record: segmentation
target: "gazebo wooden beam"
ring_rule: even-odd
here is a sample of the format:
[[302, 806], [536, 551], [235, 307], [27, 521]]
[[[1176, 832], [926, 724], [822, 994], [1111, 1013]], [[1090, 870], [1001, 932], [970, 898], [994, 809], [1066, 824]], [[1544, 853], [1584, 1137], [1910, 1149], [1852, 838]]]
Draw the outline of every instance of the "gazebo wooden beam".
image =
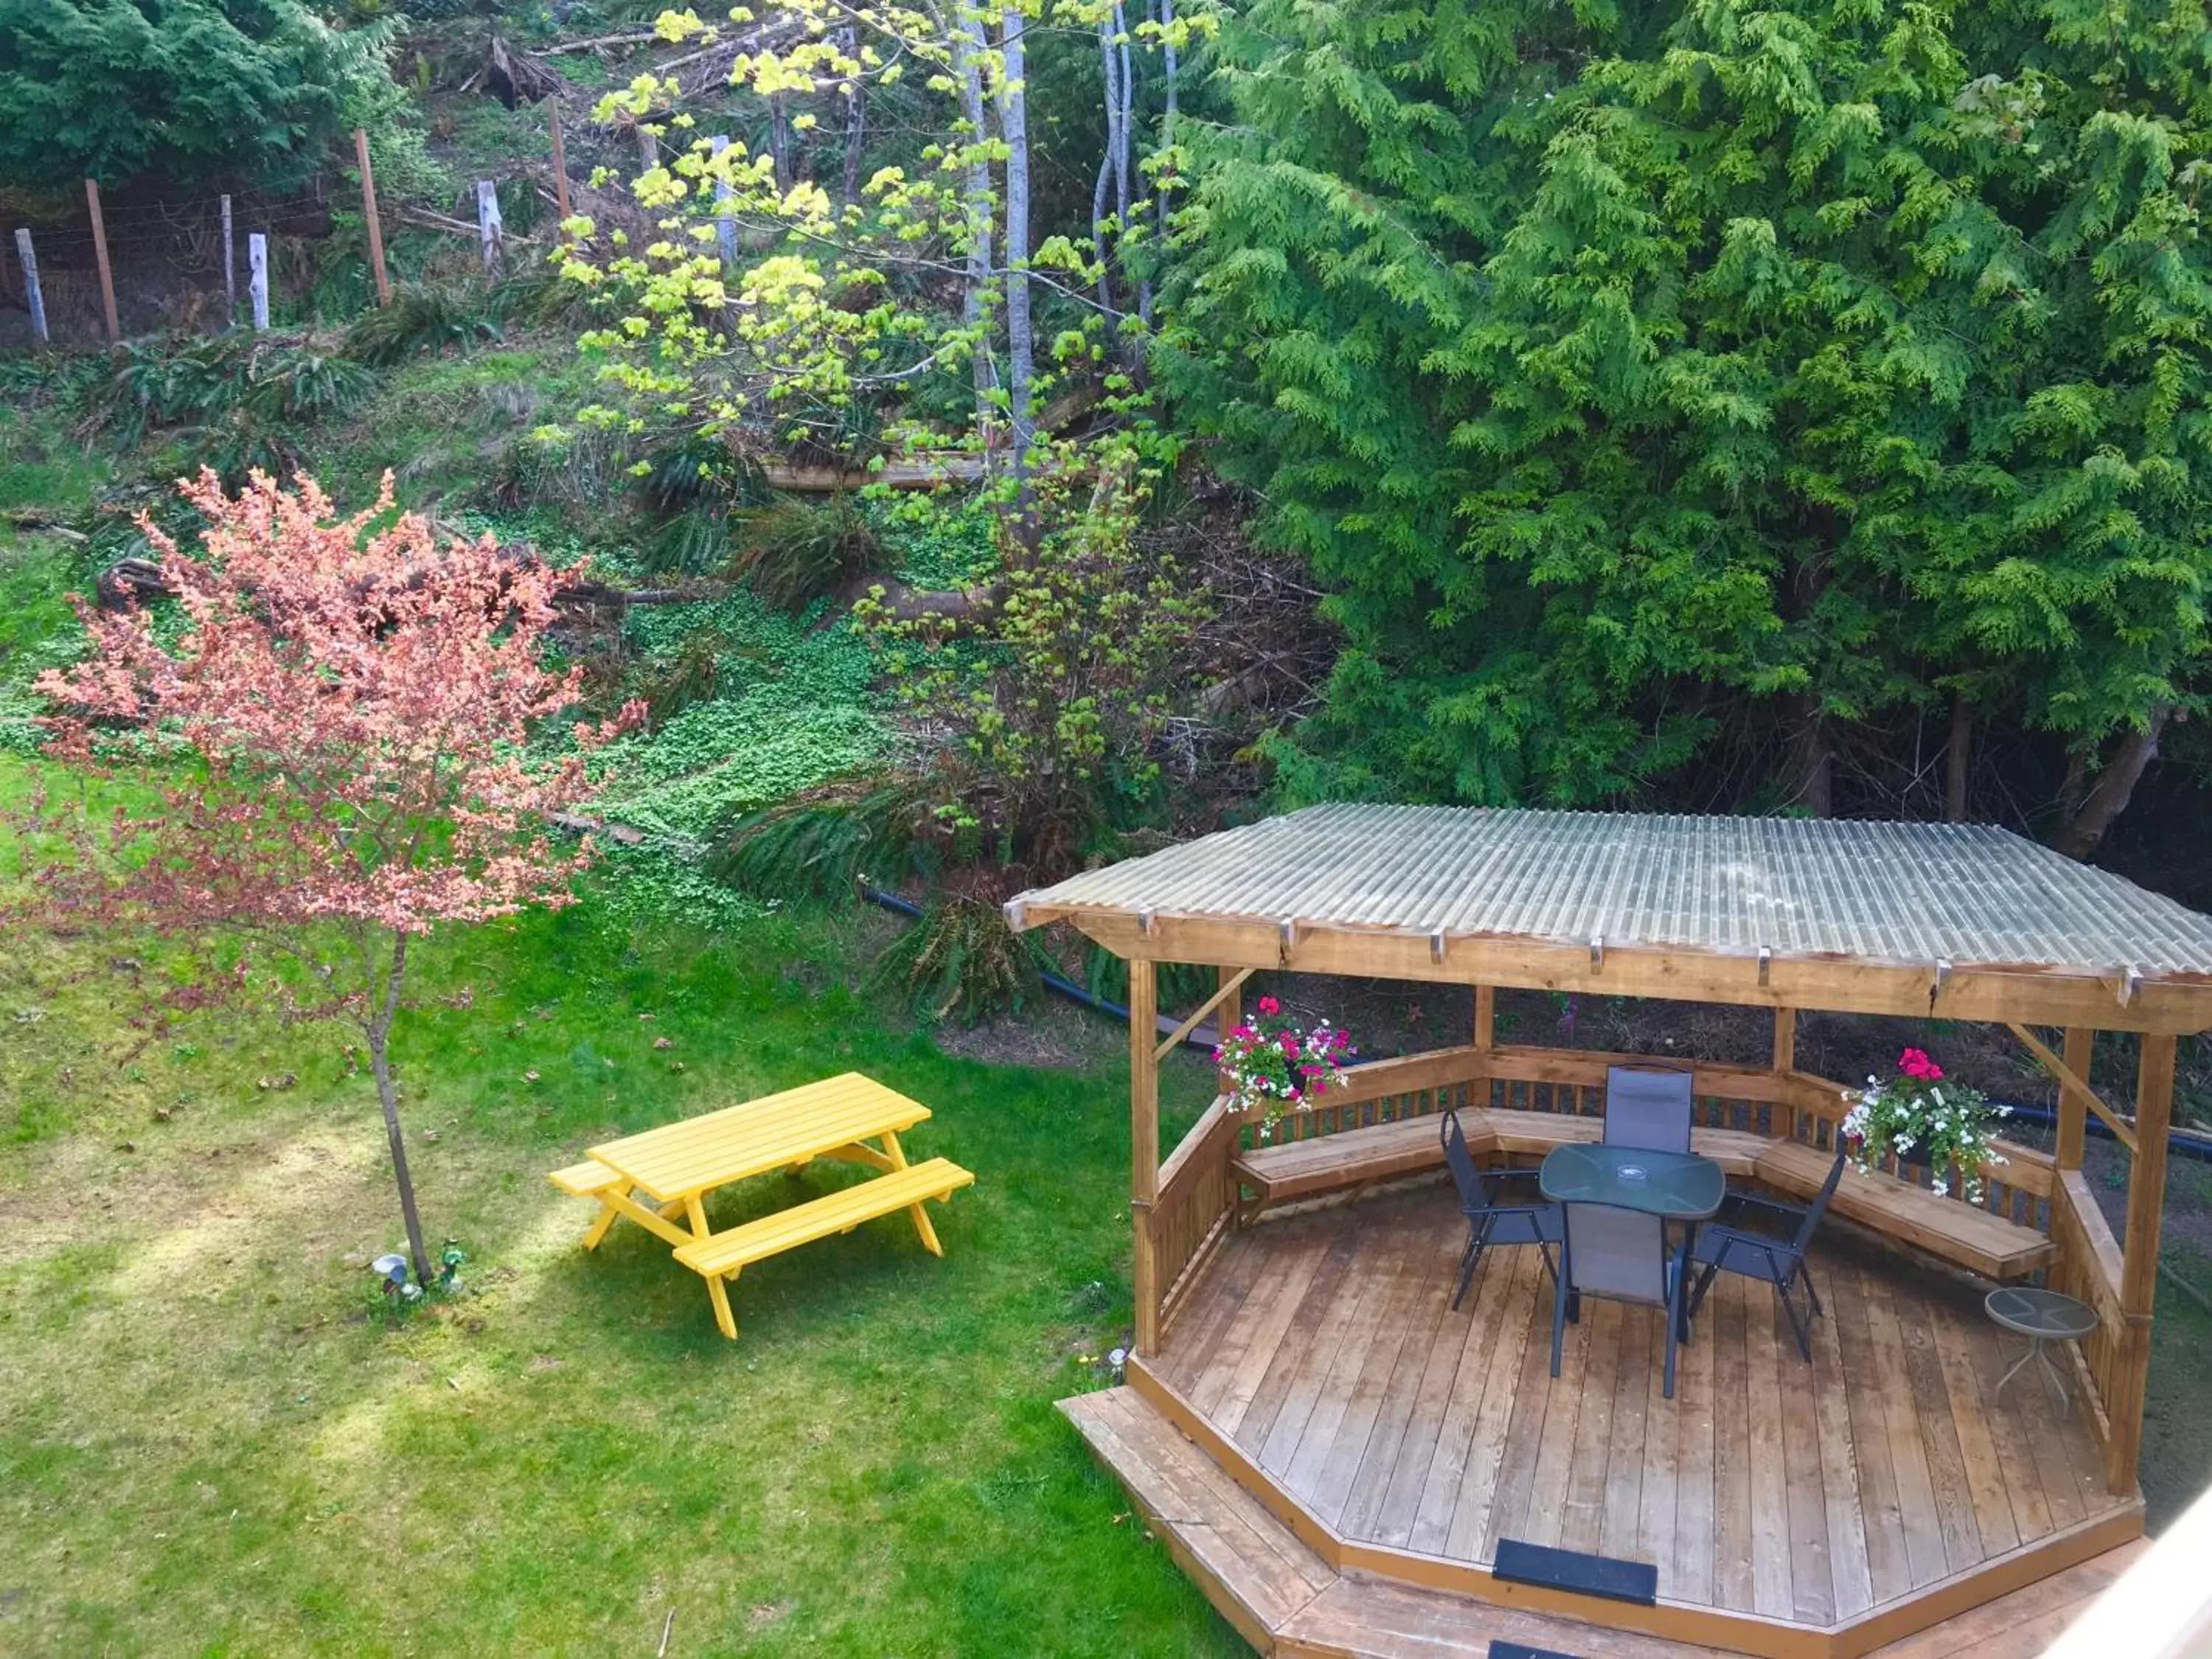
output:
[[[2118, 1140], [2131, 1152], [2137, 1151], [2136, 1127], [2097, 1095], [2087, 1078], [2086, 1066], [2080, 1068], [2062, 1059], [2020, 1023], [2008, 1021], [2005, 1027], [2024, 1045], [2061, 1086], [2063, 1097], [2072, 1097], [2071, 1103], [2076, 1110], [2094, 1110]], [[2069, 1047], [2072, 1047], [2073, 1032], [2069, 1033]], [[2074, 1167], [2079, 1164], [2078, 1148]]]
[[2086, 975], [1892, 964], [1608, 945], [1598, 959], [1589, 947], [1497, 937], [1447, 939], [1440, 952], [1431, 935], [1319, 927], [1302, 923], [1152, 915], [1148, 930], [1131, 914], [1031, 906], [1024, 926], [1063, 919], [1125, 960], [1212, 963], [1259, 969], [1845, 1012], [2185, 1034], [2212, 1027], [2212, 984], [2187, 980], [2110, 979]]

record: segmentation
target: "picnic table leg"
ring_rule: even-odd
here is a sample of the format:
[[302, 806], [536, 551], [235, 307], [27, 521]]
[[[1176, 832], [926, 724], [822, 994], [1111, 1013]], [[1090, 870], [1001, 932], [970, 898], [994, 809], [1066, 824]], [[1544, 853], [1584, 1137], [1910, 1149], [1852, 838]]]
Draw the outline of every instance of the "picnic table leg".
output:
[[[926, 1212], [924, 1202], [919, 1200], [909, 1206], [909, 1212], [923, 1245], [931, 1254], [941, 1257], [944, 1253], [933, 1225]], [[895, 1132], [885, 1130], [881, 1138], [892, 1170], [903, 1170], [909, 1166]]]
[[[724, 1275], [710, 1273], [706, 1275], [707, 1285], [718, 1326], [726, 1338], [735, 1340], [738, 1333], [728, 1298]], [[694, 1194], [684, 1200], [684, 1206], [695, 1236], [701, 1240], [712, 1236], [701, 1197]], [[736, 1275], [733, 1272], [727, 1276], [733, 1279]]]
[[[718, 1325], [725, 1337], [734, 1340], [739, 1334], [728, 1298], [724, 1276], [717, 1274], [707, 1275], [708, 1288]], [[727, 1276], [732, 1279], [737, 1276], [734, 1272]]]
[[601, 1199], [600, 1212], [584, 1237], [583, 1246], [587, 1250], [596, 1249], [622, 1212], [603, 1195]]
[[[583, 1238], [583, 1247], [588, 1250], [596, 1249], [606, 1235], [614, 1221], [623, 1212], [613, 1197], [603, 1193], [600, 1199], [601, 1212]], [[672, 1218], [684, 1208], [681, 1200], [671, 1200], [659, 1206], [658, 1212], [665, 1218]], [[625, 1184], [616, 1196], [627, 1196], [635, 1188]]]

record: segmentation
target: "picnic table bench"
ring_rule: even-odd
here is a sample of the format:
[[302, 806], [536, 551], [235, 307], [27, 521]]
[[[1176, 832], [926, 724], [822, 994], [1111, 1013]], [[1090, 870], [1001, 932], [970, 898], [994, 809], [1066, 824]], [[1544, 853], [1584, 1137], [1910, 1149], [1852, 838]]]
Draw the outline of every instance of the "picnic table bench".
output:
[[[942, 1158], [909, 1165], [897, 1135], [930, 1117], [929, 1109], [859, 1073], [851, 1073], [589, 1148], [584, 1162], [550, 1173], [552, 1184], [572, 1195], [597, 1199], [602, 1209], [583, 1239], [586, 1249], [596, 1248], [617, 1218], [627, 1218], [674, 1247], [677, 1261], [705, 1277], [719, 1328], [727, 1338], [738, 1334], [726, 1289], [746, 1265], [902, 1209], [908, 1212], [924, 1248], [940, 1257], [944, 1252], [923, 1205], [973, 1183], [973, 1174]], [[716, 1233], [705, 1215], [704, 1198], [715, 1189], [753, 1176], [804, 1166], [819, 1158], [857, 1163], [880, 1173], [858, 1184]]]

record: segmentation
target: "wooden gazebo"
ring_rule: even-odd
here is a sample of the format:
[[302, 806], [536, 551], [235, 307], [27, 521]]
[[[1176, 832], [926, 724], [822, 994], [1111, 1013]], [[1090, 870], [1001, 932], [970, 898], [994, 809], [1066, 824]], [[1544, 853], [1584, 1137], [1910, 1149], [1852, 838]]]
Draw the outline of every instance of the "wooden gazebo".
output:
[[[1213, 1599], [1263, 1651], [1378, 1656], [1482, 1651], [1491, 1638], [1565, 1652], [1948, 1655], [2055, 1618], [2111, 1579], [2142, 1529], [2136, 1485], [2177, 1038], [2212, 1026], [2212, 920], [2002, 830], [1985, 827], [1342, 805], [1317, 807], [1218, 834], [1024, 894], [1007, 906], [1017, 928], [1066, 921], [1130, 963], [1135, 1340], [1126, 1387], [1066, 1405]], [[1973, 1205], [1900, 1172], [1847, 1178], [1815, 1273], [1828, 1309], [1808, 1371], [1760, 1294], [1721, 1295], [1687, 1348], [1681, 1397], [1662, 1401], [1638, 1310], [1584, 1321], [1555, 1380], [1533, 1251], [1496, 1252], [1460, 1311], [1447, 1308], [1461, 1233], [1449, 1194], [1416, 1177], [1441, 1166], [1436, 1114], [1456, 1108], [1481, 1158], [1526, 1164], [1562, 1141], [1595, 1138], [1607, 1054], [1498, 1043], [1492, 1013], [1498, 987], [1754, 1006], [1774, 1011], [1769, 1066], [1694, 1062], [1698, 1147], [1743, 1184], [1808, 1196], [1829, 1164], [1844, 1091], [1796, 1065], [1796, 1012], [1802, 1008], [2003, 1024], [2059, 1082], [2055, 1151], [2007, 1145]], [[1220, 1097], [1164, 1158], [1158, 1123], [1157, 963], [1213, 964], [1219, 988], [1186, 1023], [1238, 1021], [1244, 980], [1261, 969], [1469, 986], [1474, 1039], [1465, 1047], [1370, 1063], [1262, 1146]], [[1999, 1378], [2008, 1353], [1978, 1305], [1988, 1282], [2035, 1278], [2089, 1304], [2100, 1328], [2073, 1351], [2073, 1407]], [[1656, 1564], [1656, 1605], [1604, 1601], [1493, 1577], [1495, 1546], [1506, 1537]], [[2087, 1118], [2094, 1112], [2132, 1156], [2124, 1237], [2113, 1238], [2081, 1171]], [[2132, 1114], [2103, 1101], [2088, 1079], [2099, 1032], [2135, 1033], [2139, 1055]]]

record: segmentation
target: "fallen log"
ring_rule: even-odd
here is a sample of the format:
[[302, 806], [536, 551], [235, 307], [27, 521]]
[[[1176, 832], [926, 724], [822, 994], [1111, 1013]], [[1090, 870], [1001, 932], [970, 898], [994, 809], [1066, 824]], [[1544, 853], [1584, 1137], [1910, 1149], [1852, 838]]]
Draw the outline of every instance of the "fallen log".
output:
[[818, 465], [771, 465], [763, 469], [763, 481], [769, 488], [799, 493], [848, 493], [874, 485], [896, 489], [927, 489], [945, 483], [976, 482], [986, 476], [986, 464], [983, 457], [960, 452], [889, 461], [876, 470]]

